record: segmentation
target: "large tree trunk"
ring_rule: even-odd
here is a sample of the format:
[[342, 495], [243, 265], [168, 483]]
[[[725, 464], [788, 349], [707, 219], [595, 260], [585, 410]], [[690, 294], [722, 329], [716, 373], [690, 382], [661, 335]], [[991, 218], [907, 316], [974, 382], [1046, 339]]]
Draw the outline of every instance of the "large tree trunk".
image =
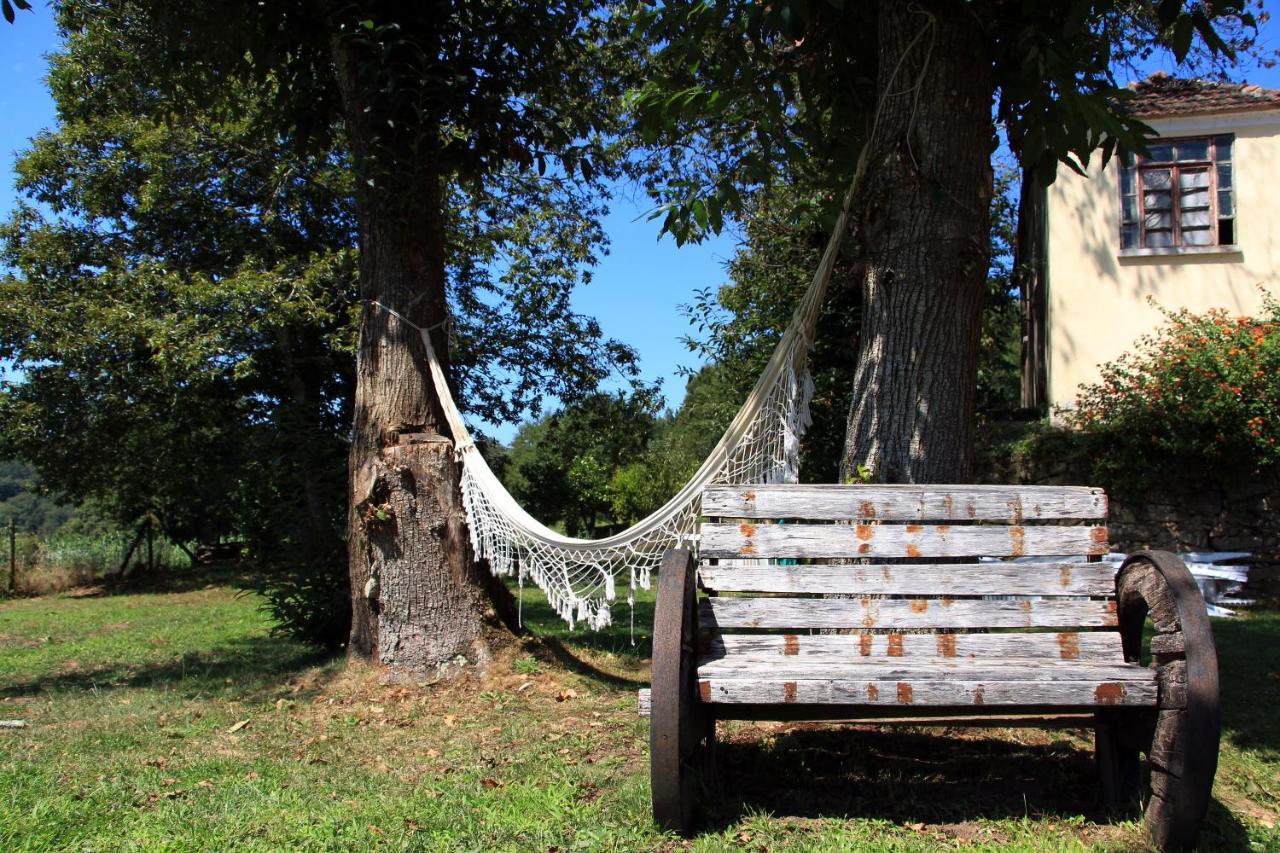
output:
[[380, 100], [377, 54], [364, 55], [356, 41], [336, 35], [333, 44], [349, 139], [357, 167], [361, 294], [365, 302], [358, 352], [350, 472], [349, 554], [353, 616], [349, 655], [371, 659], [408, 674], [425, 674], [455, 663], [487, 663], [483, 618], [485, 603], [483, 579], [471, 554], [460, 497], [460, 467], [454, 458], [454, 445], [431, 383], [426, 352], [417, 331], [372, 303], [378, 302], [430, 330], [433, 347], [448, 369], [442, 177], [433, 158], [416, 143], [435, 136], [429, 127], [401, 146], [386, 129], [402, 117], [402, 106]]
[[872, 139], [866, 190], [857, 209], [867, 268], [863, 281], [861, 344], [841, 466], [841, 479], [857, 478], [863, 465], [878, 482], [963, 482], [971, 480], [973, 429], [980, 317], [989, 257], [989, 204], [994, 187], [990, 159], [994, 143], [992, 74], [981, 45], [984, 39], [979, 19], [959, 0], [924, 3], [882, 0], [879, 15], [878, 90], [885, 98]]

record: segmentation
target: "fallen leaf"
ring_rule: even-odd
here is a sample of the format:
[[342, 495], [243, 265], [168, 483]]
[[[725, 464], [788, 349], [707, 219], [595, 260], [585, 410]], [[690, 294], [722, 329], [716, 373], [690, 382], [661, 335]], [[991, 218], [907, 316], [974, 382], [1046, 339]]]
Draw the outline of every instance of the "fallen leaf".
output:
[[487, 788], [493, 789], [503, 787], [505, 783], [497, 779], [487, 777], [482, 780], [482, 785]]
[[916, 832], [923, 832], [925, 827], [925, 823], [907, 823], [906, 827]]
[[228, 733], [235, 733], [245, 728], [250, 723], [250, 719], [244, 719], [234, 724], [228, 729]]
[[209, 789], [213, 789], [214, 785], [211, 780], [205, 779], [197, 783], [198, 787], [203, 787]]
[[251, 771], [246, 774], [245, 778], [250, 781], [257, 780], [261, 778], [259, 773], [255, 771]]
[[387, 833], [385, 831], [376, 826], [371, 824], [372, 825], [368, 825], [368, 830], [372, 833], [380, 837], [384, 837]]
[[564, 702], [576, 698], [578, 694], [575, 690], [570, 688], [562, 691], [556, 695], [556, 702]]
[[446, 726], [451, 728], [456, 726], [456, 715], [446, 715], [443, 717], [443, 721]]
[[432, 758], [437, 757], [441, 754], [439, 751], [433, 748], [428, 748], [425, 753], [427, 756]]
[[406, 830], [411, 832], [415, 832], [419, 831], [419, 824], [415, 821], [411, 819], [405, 819], [404, 823]]
[[522, 692], [532, 687], [534, 682], [526, 682], [517, 688], [517, 692]]
[[743, 843], [747, 843], [751, 841], [753, 837], [750, 833], [744, 831], [738, 833], [736, 837], [738, 841]]

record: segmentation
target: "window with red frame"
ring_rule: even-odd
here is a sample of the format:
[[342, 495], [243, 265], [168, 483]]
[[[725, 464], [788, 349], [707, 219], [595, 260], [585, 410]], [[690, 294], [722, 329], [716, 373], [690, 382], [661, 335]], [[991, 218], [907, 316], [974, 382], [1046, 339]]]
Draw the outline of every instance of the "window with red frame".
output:
[[1121, 207], [1121, 249], [1171, 249], [1235, 244], [1236, 232], [1232, 158], [1233, 135], [1152, 141], [1147, 155], [1125, 154], [1120, 179]]

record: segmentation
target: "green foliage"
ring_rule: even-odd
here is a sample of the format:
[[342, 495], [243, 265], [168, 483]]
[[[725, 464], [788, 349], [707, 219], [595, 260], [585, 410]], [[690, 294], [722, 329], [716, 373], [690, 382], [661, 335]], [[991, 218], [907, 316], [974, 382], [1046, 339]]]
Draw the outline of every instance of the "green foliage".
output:
[[876, 53], [874, 4], [798, 0], [781, 3], [683, 1], [642, 6], [636, 14], [636, 25], [647, 44], [658, 45], [649, 59], [642, 84], [628, 96], [639, 133], [647, 143], [662, 146], [664, 157], [646, 172], [646, 186], [658, 206], [652, 216], [664, 218], [662, 227], [681, 243], [720, 231], [728, 217], [750, 218], [752, 196], [784, 172], [831, 192], [820, 199], [826, 229], [831, 227], [839, 202], [839, 189], [851, 179], [874, 99], [874, 70], [864, 59]]
[[1132, 350], [1101, 368], [1101, 381], [1081, 389], [1075, 410], [1067, 414], [1068, 421], [1096, 439], [1098, 472], [1112, 483], [1148, 483], [1160, 472], [1177, 472], [1180, 477], [1225, 482], [1280, 463], [1280, 424], [1277, 420], [1277, 405], [1280, 401], [1280, 301], [1264, 293], [1265, 314], [1260, 317], [1232, 317], [1224, 309], [1198, 314], [1185, 310], [1165, 311], [1166, 321], [1155, 333], [1141, 337]]
[[561, 522], [572, 535], [592, 536], [624, 519], [614, 515], [615, 502], [629, 513], [644, 503], [625, 475], [617, 484], [624, 492], [614, 493], [618, 472], [641, 459], [657, 426], [657, 407], [652, 393], [638, 392], [629, 395], [601, 393], [586, 397], [541, 420], [521, 427], [507, 455], [505, 485], [530, 513], [547, 523]]
[[[35, 464], [48, 487], [77, 501], [94, 500], [122, 527], [154, 512], [170, 535], [184, 541], [237, 538], [263, 575], [259, 588], [287, 631], [331, 647], [346, 638], [346, 473], [359, 304], [355, 169], [335, 92], [328, 38], [297, 5], [270, 8], [292, 27], [273, 31], [261, 7], [245, 5], [249, 20], [205, 4], [99, 3], [65, 0], [56, 7], [67, 45], [53, 58], [50, 82], [60, 121], [19, 158], [19, 188], [29, 200], [0, 231], [0, 257], [15, 273], [0, 280], [0, 351], [21, 373], [0, 395], [0, 447]], [[451, 376], [460, 406], [495, 423], [538, 411], [545, 394], [572, 401], [612, 373], [634, 375], [635, 353], [602, 335], [595, 320], [573, 312], [568, 297], [606, 246], [599, 181], [617, 172], [612, 145], [596, 138], [576, 146], [574, 179], [563, 169], [540, 175], [521, 157], [491, 159], [460, 126], [451, 126], [446, 151], [457, 169], [444, 193], [450, 226], [444, 246], [451, 308]], [[509, 119], [511, 103], [495, 114], [490, 107], [511, 93], [482, 86], [458, 102], [458, 122]], [[599, 91], [556, 91], [574, 104], [557, 140], [606, 106]], [[382, 40], [395, 52], [410, 46], [389, 22], [351, 38]], [[542, 122], [549, 105], [530, 101], [523, 122]], [[379, 162], [389, 129], [373, 135], [369, 163]], [[266, 55], [283, 38], [301, 45], [289, 54]], [[497, 12], [472, 5], [454, 11], [462, 18]], [[264, 53], [245, 53], [235, 45], [242, 36]], [[411, 66], [382, 69], [401, 83]], [[551, 135], [530, 149], [545, 158]], [[483, 47], [468, 40], [454, 45], [463, 52]], [[515, 35], [546, 40], [552, 30]], [[494, 62], [519, 63], [505, 53]]]
[[[649, 171], [646, 182], [664, 226], [680, 243], [720, 231], [727, 218], [747, 216], [749, 195], [785, 172], [802, 172], [829, 193], [824, 211], [833, 220], [840, 190], [852, 178], [857, 156], [874, 121], [877, 86], [883, 82], [876, 4], [802, 0], [768, 3], [681, 1], [641, 5], [636, 26], [656, 48], [643, 84], [629, 96], [638, 128], [646, 142], [668, 145], [675, 155]], [[997, 118], [1012, 148], [1042, 181], [1052, 181], [1058, 162], [1080, 172], [1097, 150], [1107, 161], [1120, 144], [1142, 150], [1151, 128], [1125, 112], [1123, 104], [1132, 94], [1115, 80], [1114, 66], [1159, 48], [1176, 59], [1231, 57], [1234, 49], [1255, 49], [1256, 25], [1248, 0], [1188, 4], [1172, 0], [1121, 3], [1114, 0], [1055, 0], [1037, 3], [972, 2], [965, 6], [982, 23], [986, 39], [972, 48], [990, 58], [994, 76]]]
[[[685, 339], [686, 346], [711, 364], [698, 374], [699, 385], [691, 384], [686, 407], [694, 406], [704, 435], [718, 439], [763, 370], [814, 273], [830, 235], [826, 214], [827, 194], [796, 178], [794, 183], [779, 182], [751, 196], [744, 240], [726, 267], [732, 282], [716, 291], [702, 289], [684, 309], [698, 331]], [[802, 443], [801, 478], [816, 482], [832, 479], [844, 433], [861, 312], [860, 265], [846, 253], [839, 255], [817, 325], [815, 345], [808, 359], [816, 390], [810, 407], [813, 422]]]
[[47, 535], [65, 524], [76, 512], [71, 508], [60, 504], [39, 490], [38, 476], [31, 466], [18, 461], [11, 460], [0, 462], [0, 521], [6, 524], [12, 519], [18, 530], [39, 532]]
[[988, 272], [986, 298], [981, 318], [976, 408], [979, 418], [998, 417], [1018, 409], [1020, 402], [1022, 311], [1013, 277], [1013, 269], [1017, 224], [1018, 171], [1014, 163], [997, 162], [994, 193], [991, 201], [990, 264]]

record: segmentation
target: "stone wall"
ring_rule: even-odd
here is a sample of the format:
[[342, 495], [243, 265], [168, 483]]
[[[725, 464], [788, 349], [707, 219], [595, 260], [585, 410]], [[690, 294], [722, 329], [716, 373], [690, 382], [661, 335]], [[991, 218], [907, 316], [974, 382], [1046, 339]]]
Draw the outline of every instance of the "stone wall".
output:
[[1235, 489], [1206, 488], [1178, 493], [1150, 491], [1140, 499], [1113, 499], [1108, 525], [1117, 548], [1130, 551], [1145, 548], [1159, 548], [1176, 551], [1247, 551], [1266, 561], [1280, 561], [1280, 483], [1274, 477], [1259, 481], [1244, 481]]
[[[1261, 562], [1280, 563], [1280, 472], [1244, 480], [1227, 488], [1213, 484], [1195, 484], [1173, 490], [1152, 488], [1135, 497], [1109, 488], [1111, 507], [1108, 522], [1113, 547], [1124, 552], [1152, 548], [1176, 551], [1249, 551]], [[979, 482], [1069, 485], [1097, 485], [1107, 488], [1107, 484], [1091, 482], [1091, 464], [1070, 432], [1036, 425], [988, 425], [980, 443], [978, 474]]]

